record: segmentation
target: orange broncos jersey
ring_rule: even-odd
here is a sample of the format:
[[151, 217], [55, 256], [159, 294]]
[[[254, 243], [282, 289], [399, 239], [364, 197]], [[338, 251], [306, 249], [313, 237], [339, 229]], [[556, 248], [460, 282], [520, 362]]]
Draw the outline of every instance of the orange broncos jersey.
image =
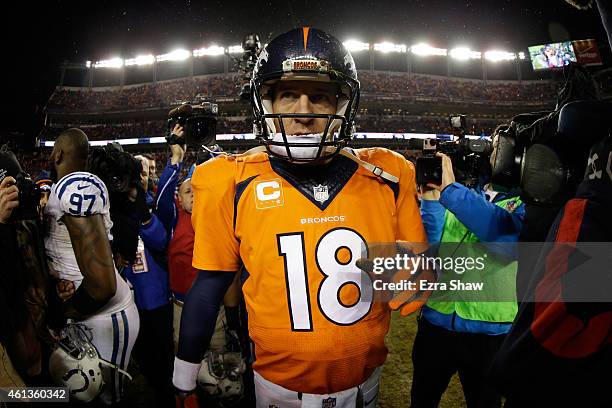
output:
[[325, 166], [289, 165], [264, 153], [214, 159], [197, 167], [192, 179], [194, 202], [192, 217], [195, 234], [193, 266], [199, 270], [237, 271], [243, 268], [248, 274], [243, 289], [248, 312], [249, 334], [255, 345], [254, 370], [268, 380], [293, 391], [317, 394], [337, 392], [359, 385], [369, 377], [375, 368], [383, 364], [388, 353], [383, 340], [389, 328], [390, 310], [386, 304], [369, 300], [368, 277], [355, 266], [355, 261], [366, 255], [362, 251], [368, 243], [394, 242], [398, 240], [425, 242], [426, 238], [416, 199], [414, 166], [400, 155], [386, 149], [374, 148], [354, 151], [361, 159], [382, 168], [400, 179], [398, 184], [388, 183], [348, 158], [338, 156]]

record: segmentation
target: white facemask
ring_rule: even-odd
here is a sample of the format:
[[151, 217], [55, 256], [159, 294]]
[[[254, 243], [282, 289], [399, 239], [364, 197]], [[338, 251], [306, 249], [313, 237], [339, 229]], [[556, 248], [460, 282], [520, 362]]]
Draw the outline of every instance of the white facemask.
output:
[[[319, 147], [317, 146], [300, 147], [292, 146], [289, 149], [293, 158], [300, 159], [312, 159], [316, 157]], [[317, 134], [299, 135], [288, 135], [287, 138], [288, 142], [294, 144], [314, 144], [312, 143], [320, 144], [322, 137], [322, 133]], [[279, 156], [288, 157], [286, 147], [283, 145], [270, 145], [269, 147], [272, 152]], [[275, 133], [272, 140], [275, 142], [284, 142], [283, 137], [281, 133]], [[323, 152], [325, 152], [327, 148], [323, 148]]]

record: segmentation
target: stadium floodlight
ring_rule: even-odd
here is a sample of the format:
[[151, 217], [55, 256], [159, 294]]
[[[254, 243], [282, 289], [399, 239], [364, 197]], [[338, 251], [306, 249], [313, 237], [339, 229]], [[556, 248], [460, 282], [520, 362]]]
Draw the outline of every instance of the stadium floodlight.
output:
[[519, 51], [518, 56], [520, 60], [524, 60], [525, 58], [525, 54], [524, 52], [520, 52]]
[[215, 45], [213, 45], [207, 48], [201, 48], [193, 51], [193, 53], [194, 57], [209, 56], [213, 56], [222, 55], [225, 53], [225, 49], [222, 47]]
[[357, 40], [348, 40], [343, 43], [343, 45], [351, 52], [366, 51], [370, 49], [370, 45], [369, 43], [365, 43]]
[[158, 62], [169, 61], [180, 61], [185, 60], [190, 57], [191, 53], [189, 51], [182, 49], [178, 49], [169, 53], [156, 56], [156, 61]]
[[481, 53], [477, 51], [473, 51], [466, 47], [458, 47], [450, 50], [449, 55], [454, 59], [460, 60], [477, 59], [481, 59]]
[[406, 53], [407, 49], [406, 45], [402, 44], [395, 44], [388, 42], [384, 42], [382, 43], [378, 43], [374, 44], [374, 50], [384, 53], [395, 52], [402, 53]]
[[118, 57], [114, 58], [110, 58], [112, 59], [98, 61], [93, 64], [94, 68], [120, 68], [122, 67], [124, 63], [123, 59], [122, 59]]
[[128, 59], [125, 60], [125, 66], [140, 65], [149, 65], [154, 63], [155, 62], [155, 58], [153, 55], [149, 54], [150, 55], [141, 55], [134, 58]]
[[440, 48], [436, 48], [424, 43], [420, 43], [415, 45], [411, 46], [411, 52], [416, 55], [423, 56], [430, 56], [434, 55], [441, 56], [447, 56], [447, 50]]
[[228, 52], [231, 54], [240, 54], [244, 53], [244, 51], [241, 45], [234, 45], [228, 47]]
[[506, 61], [515, 60], [516, 58], [516, 54], [511, 52], [495, 50], [491, 50], [486, 52], [485, 53], [485, 59], [486, 59], [493, 62]]

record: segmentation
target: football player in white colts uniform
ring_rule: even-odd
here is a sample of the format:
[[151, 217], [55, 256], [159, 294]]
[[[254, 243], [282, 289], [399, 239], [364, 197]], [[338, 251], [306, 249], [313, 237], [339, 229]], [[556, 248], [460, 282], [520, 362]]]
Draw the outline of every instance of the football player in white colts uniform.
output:
[[[52, 165], [51, 175], [54, 182], [45, 211], [48, 232], [45, 241], [51, 274], [59, 279], [58, 291], [64, 300], [64, 317], [80, 322], [92, 331], [92, 340], [101, 358], [126, 371], [132, 348], [139, 330], [139, 317], [127, 283], [119, 276], [114, 266], [110, 244], [112, 223], [109, 212], [109, 196], [105, 184], [96, 176], [85, 171], [89, 146], [88, 137], [79, 129], [67, 129], [56, 139], [50, 158]], [[120, 400], [123, 381], [123, 375], [113, 368], [104, 365], [102, 369], [106, 386], [100, 398], [107, 405]]]

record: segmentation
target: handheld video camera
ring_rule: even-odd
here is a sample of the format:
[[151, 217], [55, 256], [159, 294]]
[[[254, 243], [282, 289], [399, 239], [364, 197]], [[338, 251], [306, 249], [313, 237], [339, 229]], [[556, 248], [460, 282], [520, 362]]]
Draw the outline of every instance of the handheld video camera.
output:
[[610, 103], [593, 100], [567, 102], [561, 109], [552, 112], [523, 114], [515, 116], [509, 124], [495, 133], [497, 149], [492, 166], [492, 182], [501, 187], [520, 187], [522, 200], [527, 203], [552, 206], [561, 204], [573, 196], [578, 185], [582, 180], [587, 169], [594, 164], [588, 162], [589, 152], [593, 145], [611, 135], [612, 130], [609, 121], [605, 120], [612, 108]]
[[99, 176], [104, 182], [107, 187], [110, 194], [127, 194], [130, 189], [140, 184], [140, 165], [136, 159], [130, 154], [123, 151], [120, 144], [110, 143], [103, 147], [91, 147], [88, 159], [88, 171]]
[[415, 150], [420, 150], [424, 156], [416, 160], [416, 182], [420, 185], [430, 183], [441, 185], [442, 177], [442, 163], [441, 158], [436, 156], [435, 152], [442, 152], [451, 158], [456, 181], [470, 187], [477, 185], [483, 167], [488, 161], [493, 148], [489, 140], [479, 139], [466, 139], [464, 131], [466, 123], [465, 115], [457, 115], [448, 118], [453, 130], [453, 134], [460, 138], [456, 141], [439, 141], [435, 139], [409, 139], [409, 148]]
[[11, 220], [29, 220], [36, 219], [38, 214], [38, 209], [40, 202], [41, 193], [40, 188], [36, 183], [34, 183], [29, 174], [23, 172], [16, 175], [15, 179], [16, 181], [15, 185], [16, 185], [19, 191], [19, 206], [12, 211]]
[[[218, 105], [210, 102], [203, 102], [200, 104], [186, 102], [171, 110], [168, 115], [168, 130], [169, 134], [166, 138], [168, 144], [172, 144], [200, 146], [203, 145], [208, 146], [214, 144], [216, 139], [216, 130], [218, 109]], [[177, 123], [181, 125], [185, 130], [185, 137], [180, 137], [172, 133], [174, 128]]]
[[40, 188], [31, 178], [29, 174], [22, 169], [15, 155], [10, 149], [8, 145], [3, 145], [0, 149], [0, 176], [3, 180], [6, 175], [13, 175], [15, 181], [14, 185], [18, 188], [18, 195], [19, 205], [11, 211], [10, 221], [32, 220], [37, 218], [41, 194]]

